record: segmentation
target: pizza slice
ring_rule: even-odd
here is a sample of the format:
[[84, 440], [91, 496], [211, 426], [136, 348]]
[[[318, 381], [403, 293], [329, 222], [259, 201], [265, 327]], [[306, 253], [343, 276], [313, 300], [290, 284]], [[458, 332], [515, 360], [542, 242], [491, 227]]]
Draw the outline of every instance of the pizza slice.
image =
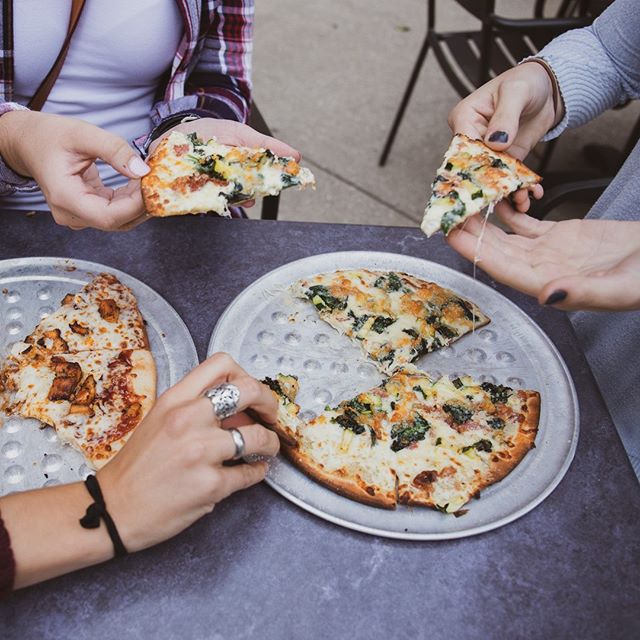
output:
[[342, 402], [335, 408], [327, 407], [324, 413], [313, 420], [298, 425], [294, 434], [295, 446], [283, 441], [282, 453], [307, 475], [336, 492], [363, 503], [384, 508], [394, 508], [398, 503], [432, 508], [444, 513], [463, 514], [462, 507], [473, 497], [478, 497], [481, 490], [503, 478], [514, 469], [533, 446], [538, 428], [540, 397], [536, 391], [515, 390], [505, 386], [477, 382], [467, 376], [450, 380], [447, 376], [434, 381], [425, 373], [411, 368], [397, 371], [381, 385]]
[[0, 376], [0, 388], [3, 392], [3, 409], [7, 414], [37, 419], [45, 426], [52, 426], [60, 440], [69, 444], [81, 452], [93, 468], [99, 468], [118, 452], [154, 403], [156, 391], [156, 368], [151, 352], [147, 350], [97, 350], [74, 353], [54, 354], [36, 350], [27, 358], [10, 358]]
[[492, 150], [481, 141], [472, 139], [462, 134], [456, 134], [453, 139], [432, 185], [432, 194], [425, 211], [421, 228], [428, 237], [440, 230], [445, 234], [468, 218], [491, 206], [518, 189], [531, 187], [541, 181], [541, 177], [529, 169], [520, 161], [505, 153]]
[[319, 274], [295, 283], [290, 290], [293, 296], [310, 301], [316, 308], [321, 318], [341, 333], [359, 342], [364, 352], [373, 359], [383, 372], [389, 373], [399, 367], [414, 361], [422, 355], [448, 345], [474, 329], [485, 325], [490, 321], [477, 306], [446, 288], [404, 273], [358, 269]]
[[218, 143], [215, 138], [205, 142], [194, 133], [173, 132], [163, 139], [154, 153], [147, 161], [152, 171], [142, 178], [141, 187], [146, 211], [153, 216], [166, 216], [192, 214], [212, 211], [224, 216], [229, 216], [228, 206], [259, 197], [279, 194], [283, 189], [295, 186], [302, 188], [310, 185], [315, 188], [315, 180], [310, 170], [302, 167], [291, 157], [278, 157], [268, 149], [231, 146]]
[[[419, 371], [402, 371], [385, 385], [387, 391], [402, 398], [400, 414], [393, 417], [389, 433], [392, 439], [393, 467], [398, 479], [398, 502], [406, 504], [430, 507], [445, 513], [462, 515], [461, 508], [473, 497], [480, 497], [480, 491], [504, 478], [518, 465], [534, 444], [538, 429], [540, 397], [537, 391], [515, 390], [505, 386], [478, 382], [467, 376], [451, 379], [447, 376], [433, 380]], [[424, 437], [414, 440], [419, 427], [424, 427]]]
[[275, 378], [266, 377], [262, 382], [268, 386], [276, 395], [278, 402], [278, 408], [277, 423], [272, 426], [283, 443], [291, 445], [295, 445], [296, 441], [296, 436], [300, 422], [298, 415], [300, 408], [295, 402], [299, 387], [298, 378], [291, 375], [277, 374]]
[[28, 354], [33, 348], [49, 353], [72, 353], [96, 349], [147, 349], [149, 345], [143, 319], [132, 291], [111, 274], [103, 273], [95, 278], [76, 294], [67, 294], [62, 301], [60, 307], [41, 321], [24, 342], [16, 344], [12, 351], [14, 355], [21, 353]]

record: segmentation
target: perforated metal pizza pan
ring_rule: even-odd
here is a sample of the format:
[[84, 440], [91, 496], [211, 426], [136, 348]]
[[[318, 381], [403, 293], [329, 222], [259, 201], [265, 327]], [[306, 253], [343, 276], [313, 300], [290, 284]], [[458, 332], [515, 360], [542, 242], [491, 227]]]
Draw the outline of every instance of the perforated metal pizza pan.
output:
[[[96, 275], [103, 272], [112, 273], [124, 284], [131, 288], [136, 297], [147, 328], [151, 349], [157, 365], [158, 393], [174, 384], [198, 363], [196, 349], [187, 327], [174, 309], [157, 293], [145, 284], [121, 271], [94, 262], [56, 258], [41, 257], [0, 261], [0, 357], [4, 357], [13, 343], [26, 337], [41, 319], [54, 311], [66, 293], [78, 291]], [[54, 429], [41, 429], [38, 421], [6, 416], [0, 414], [0, 494], [69, 482], [86, 477], [90, 470], [80, 453], [58, 442]]]
[[473, 378], [541, 392], [541, 414], [536, 446], [508, 477], [484, 491], [480, 500], [468, 503], [469, 513], [457, 519], [428, 509], [400, 506], [394, 511], [385, 511], [344, 498], [316, 483], [279, 456], [272, 464], [266, 481], [280, 494], [311, 513], [342, 526], [375, 535], [412, 540], [452, 539], [485, 532], [517, 519], [535, 507], [557, 486], [569, 467], [577, 444], [579, 424], [577, 397], [568, 370], [555, 346], [536, 324], [513, 303], [489, 287], [447, 267], [421, 259], [390, 253], [366, 252], [342, 252], [312, 256], [283, 266], [263, 276], [240, 294], [222, 315], [210, 339], [209, 352], [226, 351], [254, 376], [261, 378], [281, 372], [297, 375], [301, 381], [299, 397], [303, 418], [309, 419], [322, 412], [327, 403], [332, 405], [381, 383], [382, 377], [357, 346], [319, 319], [313, 306], [287, 294], [287, 287], [299, 279], [338, 269], [362, 268], [401, 271], [440, 284], [475, 302], [492, 320], [490, 324], [466, 336], [448, 348], [424, 356], [415, 364], [433, 376], [470, 374]]

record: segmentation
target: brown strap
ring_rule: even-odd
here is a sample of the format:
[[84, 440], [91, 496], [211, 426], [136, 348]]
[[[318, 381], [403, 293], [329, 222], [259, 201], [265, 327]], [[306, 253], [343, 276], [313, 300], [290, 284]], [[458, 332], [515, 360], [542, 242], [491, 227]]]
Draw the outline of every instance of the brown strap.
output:
[[77, 26], [80, 16], [85, 5], [86, 0], [72, 0], [72, 5], [66, 37], [59, 53], [52, 67], [47, 75], [41, 83], [36, 92], [27, 105], [28, 108], [35, 111], [40, 111], [47, 99], [58, 77], [65, 60], [70, 44], [72, 36]]

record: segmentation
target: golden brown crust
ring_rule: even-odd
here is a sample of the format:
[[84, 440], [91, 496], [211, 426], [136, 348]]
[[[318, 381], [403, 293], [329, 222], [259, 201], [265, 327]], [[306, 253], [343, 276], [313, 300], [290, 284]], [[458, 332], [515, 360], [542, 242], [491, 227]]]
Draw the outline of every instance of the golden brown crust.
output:
[[169, 153], [168, 142], [168, 138], [165, 137], [160, 143], [154, 153], [146, 159], [146, 163], [150, 168], [150, 172], [141, 178], [141, 191], [146, 212], [151, 216], [162, 217], [167, 215], [161, 201], [159, 190], [161, 183], [158, 173]]
[[280, 451], [304, 473], [316, 481], [339, 494], [367, 505], [387, 509], [395, 509], [396, 504], [395, 490], [392, 494], [383, 492], [377, 487], [368, 486], [369, 491], [359, 483], [357, 479], [325, 471], [316, 465], [297, 448], [284, 445]]
[[519, 464], [529, 450], [534, 447], [538, 428], [540, 409], [540, 393], [533, 391], [526, 391], [527, 397], [524, 415], [524, 422], [520, 427], [513, 441], [513, 445], [508, 451], [508, 456], [498, 453], [491, 455], [491, 468], [488, 474], [479, 483], [477, 489], [480, 490], [503, 479]]

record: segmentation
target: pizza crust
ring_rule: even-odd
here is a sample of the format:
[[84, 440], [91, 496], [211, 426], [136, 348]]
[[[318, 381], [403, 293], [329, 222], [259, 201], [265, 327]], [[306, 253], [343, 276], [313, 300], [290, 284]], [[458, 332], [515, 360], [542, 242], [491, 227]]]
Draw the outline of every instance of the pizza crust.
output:
[[328, 472], [322, 469], [295, 447], [285, 445], [280, 448], [283, 455], [293, 463], [306, 475], [339, 494], [367, 505], [387, 509], [395, 509], [396, 505], [395, 491], [391, 494], [382, 492], [379, 487], [368, 485], [369, 492], [354, 478], [341, 476], [335, 472]]

